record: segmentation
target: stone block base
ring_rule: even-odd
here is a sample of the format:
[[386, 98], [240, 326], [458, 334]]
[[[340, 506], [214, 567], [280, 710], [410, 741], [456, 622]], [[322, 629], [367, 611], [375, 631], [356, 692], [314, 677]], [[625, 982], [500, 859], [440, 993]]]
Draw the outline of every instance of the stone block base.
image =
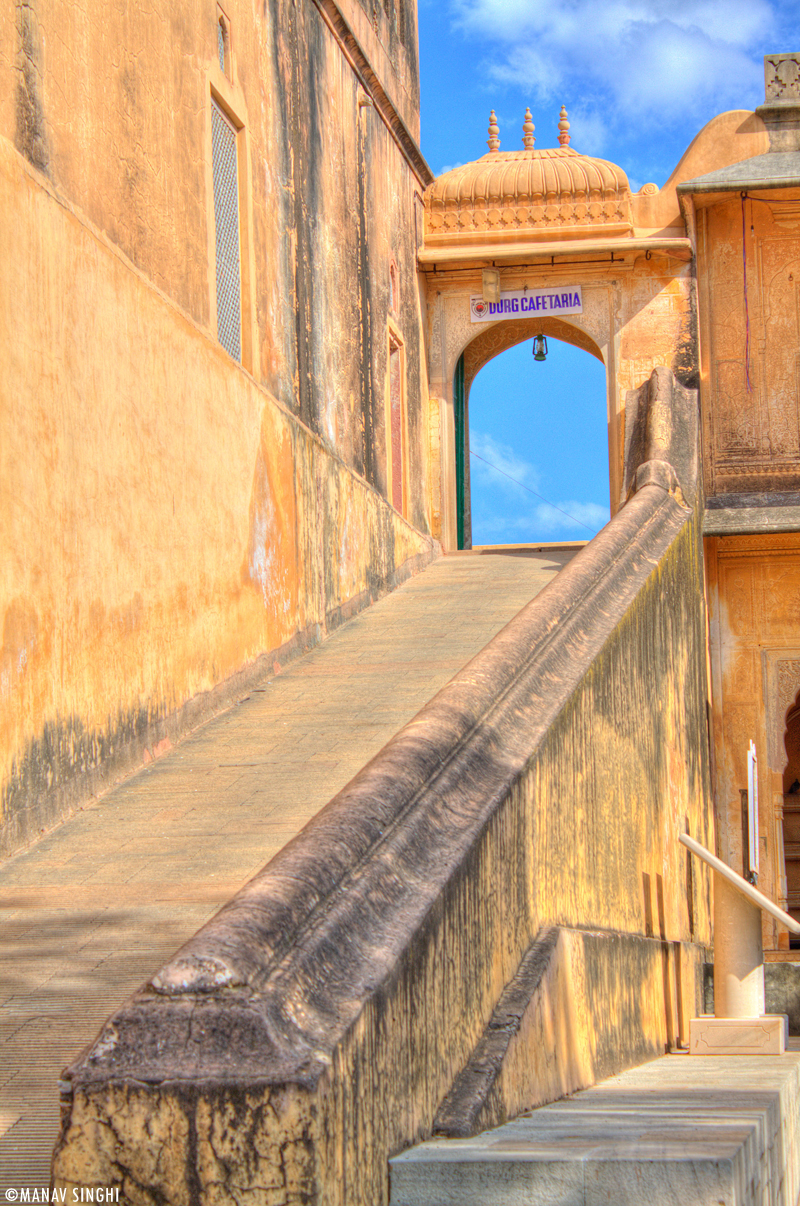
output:
[[690, 1055], [784, 1055], [788, 1036], [788, 1017], [782, 1014], [740, 1019], [701, 1017], [692, 1019], [690, 1025]]
[[391, 1158], [390, 1206], [572, 1206], [795, 1206], [800, 1200], [800, 1053], [790, 1050], [781, 1058], [696, 1058], [683, 1054], [662, 1057], [470, 1139], [434, 1139]]

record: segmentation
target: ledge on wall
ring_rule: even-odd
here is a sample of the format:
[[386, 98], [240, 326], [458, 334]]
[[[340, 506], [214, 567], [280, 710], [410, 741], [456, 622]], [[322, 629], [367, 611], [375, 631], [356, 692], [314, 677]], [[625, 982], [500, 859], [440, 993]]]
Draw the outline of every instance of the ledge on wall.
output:
[[422, 268], [458, 262], [505, 262], [517, 260], [526, 263], [557, 257], [584, 257], [588, 254], [643, 254], [649, 251], [665, 253], [676, 259], [690, 261], [692, 254], [692, 243], [688, 238], [643, 238], [564, 239], [545, 242], [525, 242], [497, 244], [460, 242], [453, 246], [426, 246], [419, 251], [418, 260]]
[[706, 498], [703, 531], [703, 536], [749, 535], [800, 531], [800, 493], [792, 492], [781, 493], [760, 492], [756, 493], [729, 493]]

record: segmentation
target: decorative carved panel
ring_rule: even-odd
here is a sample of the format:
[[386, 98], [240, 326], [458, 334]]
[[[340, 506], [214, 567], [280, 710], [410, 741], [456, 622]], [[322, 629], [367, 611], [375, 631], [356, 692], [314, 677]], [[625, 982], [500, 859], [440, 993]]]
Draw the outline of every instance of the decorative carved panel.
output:
[[[710, 290], [708, 315], [711, 329], [712, 367], [712, 412], [708, 419], [711, 437], [708, 449], [712, 474], [711, 492], [781, 489], [796, 489], [800, 476], [800, 200], [788, 205], [745, 201], [746, 261], [742, 251], [742, 200], [738, 199], [712, 206], [707, 218], [707, 272]], [[749, 389], [746, 367], [749, 329]]]
[[754, 584], [752, 569], [749, 563], [742, 563], [738, 559], [730, 562], [725, 561], [720, 564], [720, 584], [721, 594], [725, 601], [729, 626], [732, 633], [737, 637], [752, 637], [755, 630]]
[[751, 373], [752, 390], [748, 393], [745, 381], [745, 365], [743, 360], [719, 360], [715, 367], [715, 393], [717, 448], [721, 460], [751, 456], [759, 450], [759, 426], [757, 394]]
[[796, 258], [797, 243], [793, 240], [765, 240], [761, 248], [761, 267], [764, 320], [764, 351], [762, 357], [762, 373], [765, 386], [766, 426], [763, 452], [771, 457], [797, 461], [800, 456], [800, 431], [798, 427], [798, 317], [797, 290], [800, 279], [800, 259]]
[[778, 101], [800, 101], [800, 56], [794, 53], [767, 55], [764, 60], [765, 78], [765, 99], [767, 104]]

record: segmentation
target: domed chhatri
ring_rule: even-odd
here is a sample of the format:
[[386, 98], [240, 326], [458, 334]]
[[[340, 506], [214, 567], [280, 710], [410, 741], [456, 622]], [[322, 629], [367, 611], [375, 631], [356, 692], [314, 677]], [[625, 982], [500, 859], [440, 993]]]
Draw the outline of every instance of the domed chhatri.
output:
[[481, 158], [440, 175], [426, 190], [426, 241], [434, 243], [454, 235], [461, 241], [520, 241], [529, 239], [563, 237], [562, 232], [572, 238], [593, 235], [632, 235], [631, 192], [625, 171], [608, 161], [579, 154], [571, 147], [567, 111], [562, 105], [558, 123], [558, 148], [535, 149], [531, 111], [527, 108], [523, 125], [523, 147], [519, 150], [501, 151], [497, 120], [493, 110], [489, 128], [489, 152]]

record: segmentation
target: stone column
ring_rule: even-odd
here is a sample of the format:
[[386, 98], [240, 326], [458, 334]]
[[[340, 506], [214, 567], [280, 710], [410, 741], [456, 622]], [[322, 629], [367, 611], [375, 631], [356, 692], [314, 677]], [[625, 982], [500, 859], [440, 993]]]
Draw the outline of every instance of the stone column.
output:
[[714, 1007], [716, 1018], [757, 1018], [765, 1015], [765, 1001], [761, 909], [716, 871], [714, 877]]

